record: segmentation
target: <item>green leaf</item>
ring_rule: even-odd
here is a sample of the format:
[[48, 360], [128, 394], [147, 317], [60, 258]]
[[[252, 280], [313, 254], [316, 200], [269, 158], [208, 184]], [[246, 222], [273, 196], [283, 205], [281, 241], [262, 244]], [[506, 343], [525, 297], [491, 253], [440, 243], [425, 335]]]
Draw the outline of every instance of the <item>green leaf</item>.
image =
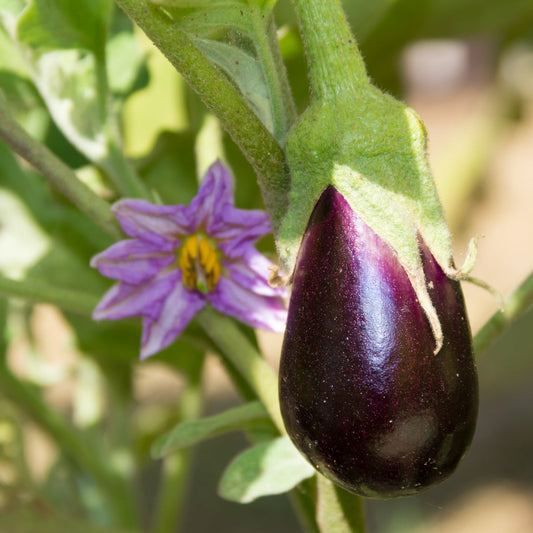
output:
[[[82, 0], [75, 2], [68, 0], [31, 0], [16, 20], [12, 14], [2, 11], [4, 24], [10, 31], [11, 36], [18, 44], [30, 74], [56, 125], [72, 145], [88, 159], [104, 168], [115, 178], [119, 172], [111, 152], [117, 136], [109, 93], [106, 68], [106, 40], [113, 4], [112, 0]], [[112, 75], [112, 82], [123, 87], [130, 84], [138, 69], [138, 61], [135, 53], [131, 53], [128, 61], [122, 60], [121, 77]]]
[[144, 64], [145, 57], [140, 48], [138, 41], [133, 33], [128, 31], [121, 31], [108, 40], [106, 52], [108, 79], [110, 88], [113, 93], [126, 94], [130, 92], [134, 86], [138, 78], [140, 71]]
[[96, 162], [102, 161], [108, 156], [108, 135], [106, 129], [105, 102], [106, 94], [98, 90], [98, 72], [99, 66], [95, 55], [75, 49], [51, 51], [35, 59], [34, 68], [34, 80], [55, 122], [70, 142], [89, 159]]
[[219, 414], [199, 420], [187, 421], [179, 424], [156, 441], [152, 448], [152, 456], [155, 458], [160, 458], [175, 451], [192, 445], [220, 434], [234, 430], [245, 428], [251, 422], [259, 420], [263, 420], [268, 417], [267, 411], [260, 402], [256, 401], [234, 408], [230, 409]]
[[[41, 100], [33, 84], [27, 79], [20, 76], [16, 73], [0, 67], [0, 83], [1, 91], [6, 100], [7, 107], [10, 111], [11, 116], [33, 137], [42, 140], [46, 135], [50, 122], [50, 117]], [[0, 57], [5, 52], [0, 49]]]
[[[2, 186], [0, 190], [0, 248], [2, 252], [0, 256], [0, 270], [8, 276], [20, 278], [40, 259], [46, 254], [50, 244], [49, 239], [38, 223], [16, 188], [19, 187], [31, 195], [31, 188], [27, 186], [26, 175], [21, 170], [14, 156], [4, 144], [0, 142], [0, 182]], [[40, 196], [36, 193], [32, 198]], [[12, 183], [15, 187], [11, 187]]]
[[[7, 32], [0, 31], [0, 69], [3, 71], [7, 71], [15, 73], [23, 77], [27, 77], [27, 69], [25, 69], [22, 56]], [[7, 12], [5, 6], [1, 4], [2, 0], [0, 0], [0, 27], [3, 25], [9, 28], [8, 17], [16, 18], [13, 15]], [[4, 87], [1, 83], [0, 86]]]
[[49, 245], [47, 236], [36, 223], [24, 204], [10, 191], [0, 189], [0, 247], [2, 251], [0, 258], [0, 271], [8, 277], [20, 278], [47, 252]]
[[26, 0], [0, 0], [0, 20], [5, 27], [11, 30], [16, 22], [17, 19], [22, 12], [26, 6]]
[[98, 54], [103, 50], [108, 22], [113, 4], [111, 0], [78, 0], [74, 3], [70, 0], [32, 0], [19, 19], [18, 30], [18, 37], [19, 41], [35, 50], [44, 51], [61, 48], [70, 49], [74, 48], [90, 50]]
[[265, 443], [259, 444], [248, 449], [236, 457], [227, 468], [221, 480], [218, 491], [220, 496], [228, 500], [243, 503], [248, 503], [260, 497], [288, 492], [300, 482], [314, 475], [315, 470], [300, 454], [286, 435]]
[[273, 128], [273, 119], [268, 90], [261, 63], [258, 58], [232, 45], [212, 40], [196, 39], [195, 43], [206, 55], [210, 59], [225, 71], [237, 84], [242, 93], [249, 102], [257, 115], [270, 132]]

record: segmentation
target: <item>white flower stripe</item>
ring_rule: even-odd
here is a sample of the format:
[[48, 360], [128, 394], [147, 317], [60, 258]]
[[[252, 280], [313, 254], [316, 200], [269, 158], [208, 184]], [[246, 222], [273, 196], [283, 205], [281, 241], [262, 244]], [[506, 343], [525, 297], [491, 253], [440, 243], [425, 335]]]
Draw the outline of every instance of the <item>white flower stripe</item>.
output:
[[174, 288], [167, 298], [161, 310], [159, 318], [155, 321], [149, 320], [145, 320], [143, 327], [144, 331], [143, 342], [141, 349], [141, 360], [160, 351], [169, 345], [176, 339], [189, 323], [193, 317], [205, 304], [204, 296], [194, 291], [188, 291], [180, 281]]

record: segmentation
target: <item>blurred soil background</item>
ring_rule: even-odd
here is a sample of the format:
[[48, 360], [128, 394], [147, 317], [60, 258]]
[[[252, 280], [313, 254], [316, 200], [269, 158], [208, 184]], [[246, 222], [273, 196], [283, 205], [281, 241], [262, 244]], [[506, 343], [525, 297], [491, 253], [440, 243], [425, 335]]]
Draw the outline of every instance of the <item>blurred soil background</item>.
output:
[[[462, 264], [470, 237], [483, 234], [474, 274], [507, 296], [533, 269], [533, 50], [516, 50], [509, 54], [494, 77], [492, 67], [495, 60], [490, 42], [442, 41], [412, 45], [402, 57], [408, 102], [418, 111], [428, 128], [430, 156], [455, 241], [457, 264]], [[440, 486], [420, 496], [393, 501], [367, 501], [369, 533], [533, 533], [533, 352], [532, 339], [533, 312], [527, 313], [478, 361], [481, 391], [478, 429], [471, 449], [455, 475]], [[300, 530], [286, 497], [265, 498], [244, 506], [221, 500], [216, 494], [217, 483], [227, 462], [247, 445], [243, 436], [233, 433], [202, 444], [196, 450], [183, 524], [184, 533], [295, 533]], [[43, 305], [36, 308], [31, 321], [34, 338], [46, 363], [45, 368], [32, 363], [32, 349], [22, 341], [15, 344], [9, 356], [13, 367], [21, 373], [35, 372], [55, 385], [48, 387], [48, 400], [62, 409], [75, 404], [74, 416], [82, 420], [95, 416], [93, 411], [106, 408], [94, 397], [83, 397], [84, 392], [73, 381], [98, 379], [89, 364], [78, 377], [69, 374], [69, 367], [77, 356], [72, 336], [57, 310]], [[155, 406], [177, 404], [182, 380], [156, 364], [138, 366], [136, 389], [139, 419], [149, 424]], [[214, 356], [209, 358], [204, 382], [207, 395], [205, 414], [215, 413], [239, 401]], [[463, 285], [474, 333], [498, 308], [493, 297], [476, 286]], [[36, 429], [31, 429], [31, 468], [44, 473], [53, 460], [54, 449]], [[260, 340], [275, 368], [282, 337], [263, 333]], [[155, 461], [142, 483], [150, 483], [159, 466]], [[154, 502], [144, 501], [148, 509]]]

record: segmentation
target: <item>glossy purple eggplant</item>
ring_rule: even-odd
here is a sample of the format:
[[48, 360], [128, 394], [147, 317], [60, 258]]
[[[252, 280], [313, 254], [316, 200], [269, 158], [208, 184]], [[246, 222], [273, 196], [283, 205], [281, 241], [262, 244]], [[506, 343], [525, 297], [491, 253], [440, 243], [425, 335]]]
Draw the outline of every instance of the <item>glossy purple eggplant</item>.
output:
[[432, 301], [440, 320], [444, 338], [442, 349], [434, 355], [435, 338], [406, 273], [392, 249], [355, 214], [344, 198], [332, 185], [322, 193], [313, 211], [301, 244], [295, 270], [286, 331], [280, 365], [280, 404], [287, 431], [296, 446], [317, 470], [343, 488], [366, 497], [390, 498], [415, 494], [443, 480], [453, 472], [469, 446], [475, 429], [478, 401], [477, 379], [470, 332], [459, 282], [447, 278], [423, 242], [420, 247], [425, 275]]

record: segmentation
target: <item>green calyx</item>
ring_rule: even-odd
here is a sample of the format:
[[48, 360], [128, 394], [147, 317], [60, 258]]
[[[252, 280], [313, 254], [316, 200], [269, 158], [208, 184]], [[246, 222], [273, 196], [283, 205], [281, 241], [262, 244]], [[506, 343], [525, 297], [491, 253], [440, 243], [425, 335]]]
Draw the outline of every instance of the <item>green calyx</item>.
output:
[[[332, 184], [344, 197], [359, 217], [393, 248], [410, 278], [435, 335], [437, 353], [442, 345], [442, 334], [439, 321], [430, 299], [419, 254], [419, 236], [423, 239], [446, 274], [452, 277], [460, 277], [452, 265], [451, 238], [428, 164], [426, 153], [426, 131], [420, 119], [412, 109], [372, 86], [366, 75], [358, 50], [344, 18], [338, 20], [337, 2], [320, 4], [319, 0], [295, 1], [308, 57], [311, 83], [314, 96], [311, 104], [292, 128], [286, 141], [286, 151], [292, 175], [289, 210], [282, 222], [278, 241], [279, 249], [285, 270], [289, 275], [293, 271], [301, 239], [314, 206], [323, 190]], [[333, 23], [314, 27], [313, 19], [322, 20], [337, 17]], [[326, 36], [321, 33], [325, 26]]]
[[292, 271], [301, 237], [305, 229], [309, 215], [322, 191], [329, 185], [335, 186], [361, 218], [379, 235], [393, 247], [407, 270], [415, 269], [419, 261], [418, 242], [416, 237], [420, 234], [443, 269], [449, 272], [452, 268], [450, 236], [427, 162], [425, 148], [425, 131], [421, 122], [413, 110], [369, 85], [368, 92], [355, 94], [349, 101], [339, 100], [309, 109], [291, 131], [287, 143], [287, 151], [293, 182], [290, 197], [290, 208], [282, 224], [279, 241], [281, 254], [287, 270]]

